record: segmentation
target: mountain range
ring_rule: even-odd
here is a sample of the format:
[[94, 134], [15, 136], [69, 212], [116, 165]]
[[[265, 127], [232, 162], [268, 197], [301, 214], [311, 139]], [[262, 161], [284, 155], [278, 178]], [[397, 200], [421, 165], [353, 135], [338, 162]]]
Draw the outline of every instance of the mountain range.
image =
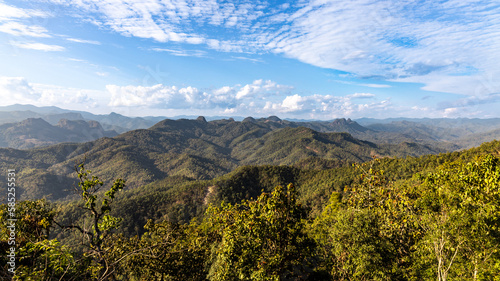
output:
[[[500, 118], [486, 119], [472, 119], [460, 118], [456, 119], [442, 118], [437, 119], [423, 118], [398, 118], [382, 119], [362, 118], [355, 120], [341, 118], [329, 121], [309, 120], [282, 120], [277, 117], [260, 118], [244, 117], [234, 117], [229, 120], [252, 122], [264, 122], [268, 120], [280, 120], [275, 123], [273, 128], [296, 127], [307, 127], [319, 132], [348, 132], [356, 138], [380, 144], [399, 144], [403, 142], [413, 142], [425, 145], [430, 145], [448, 151], [453, 151], [477, 146], [484, 142], [490, 141], [494, 139], [500, 139]], [[114, 131], [120, 134], [133, 130], [150, 128], [159, 122], [168, 118], [163, 116], [129, 117], [114, 113], [103, 115], [98, 115], [83, 111], [75, 111], [63, 109], [56, 107], [37, 107], [30, 105], [13, 105], [0, 107], [0, 124], [22, 122], [29, 118], [40, 118], [56, 127], [61, 119], [74, 120], [95, 121], [99, 122], [104, 130], [110, 132]], [[24, 144], [18, 137], [18, 141], [4, 142], [0, 143], [0, 146], [15, 148], [23, 148], [43, 146], [54, 143], [67, 142], [67, 138], [34, 141]], [[184, 119], [196, 119], [192, 116], [177, 116], [169, 118], [173, 120]], [[228, 117], [213, 116], [204, 118], [210, 121], [220, 120]]]
[[[18, 190], [21, 199], [32, 199], [44, 197], [56, 200], [72, 195], [72, 186], [75, 182], [73, 169], [76, 163], [85, 159], [89, 168], [96, 171], [106, 183], [115, 178], [122, 177], [127, 181], [128, 188], [132, 189], [167, 177], [178, 176], [194, 179], [210, 179], [227, 173], [242, 165], [292, 165], [311, 158], [348, 162], [363, 162], [375, 157], [401, 157], [440, 153], [446, 150], [422, 144], [403, 142], [399, 144], [378, 144], [357, 139], [348, 133], [324, 133], [305, 127], [294, 127], [294, 123], [274, 117], [258, 119], [248, 118], [240, 122], [230, 119], [207, 121], [203, 116], [193, 120], [184, 119], [174, 120], [166, 119], [147, 129], [133, 130], [111, 138], [107, 137], [84, 143], [63, 143], [46, 147], [24, 150], [8, 148], [0, 150], [0, 166], [4, 169], [19, 169], [19, 181], [23, 183]], [[330, 127], [343, 126], [347, 120], [333, 121]], [[38, 118], [30, 121], [42, 122]]]
[[[37, 115], [19, 122], [0, 125], [0, 145], [7, 147], [0, 150], [0, 168], [5, 169], [16, 169], [21, 183], [18, 192], [21, 199], [33, 199], [45, 197], [54, 200], [68, 198], [73, 195], [75, 164], [85, 160], [90, 169], [97, 171], [105, 183], [119, 177], [126, 179], [128, 188], [132, 189], [171, 177], [180, 177], [193, 180], [208, 180], [228, 173], [239, 167], [249, 165], [286, 165], [309, 169], [343, 166], [347, 163], [367, 161], [373, 157], [402, 157], [435, 154], [462, 149], [480, 142], [492, 140], [500, 135], [500, 119], [429, 119], [391, 120], [377, 123], [373, 120], [361, 119], [361, 124], [351, 119], [338, 119], [330, 121], [297, 121], [283, 120], [275, 116], [264, 118], [247, 117], [237, 121], [232, 118], [208, 121], [204, 116], [193, 119], [165, 119], [161, 117], [132, 118], [113, 113], [108, 115], [95, 115], [83, 112], [73, 112], [53, 107], [42, 108], [20, 105], [0, 108], [0, 116], [24, 117], [28, 114]], [[129, 128], [146, 127], [141, 129], [127, 129], [121, 134], [105, 129], [101, 122], [109, 127]], [[54, 124], [58, 117], [75, 117], [76, 120], [60, 119]]]
[[52, 125], [43, 119], [39, 118], [29, 118], [25, 120], [17, 123], [9, 123], [0, 125], [0, 147], [8, 147], [20, 149], [24, 149], [36, 147], [45, 146], [66, 142], [83, 142], [95, 140], [104, 137], [113, 137], [119, 134], [114, 131], [105, 131], [98, 121], [93, 121], [60, 119], [56, 125]]

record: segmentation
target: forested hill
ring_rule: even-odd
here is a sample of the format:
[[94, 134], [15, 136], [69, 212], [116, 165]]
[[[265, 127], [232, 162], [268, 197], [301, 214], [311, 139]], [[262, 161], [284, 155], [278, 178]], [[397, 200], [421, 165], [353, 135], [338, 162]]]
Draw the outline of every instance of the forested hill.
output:
[[[500, 142], [494, 141], [466, 151], [401, 158], [378, 158], [361, 164], [347, 165], [341, 161], [312, 157], [296, 162], [294, 166], [243, 166], [225, 175], [209, 180], [195, 180], [180, 176], [173, 176], [132, 190], [120, 191], [123, 182], [118, 180], [105, 194], [96, 192], [92, 188], [96, 182], [84, 169], [78, 171], [86, 191], [79, 200], [50, 204], [44, 200], [19, 202], [16, 211], [18, 215], [16, 239], [20, 242], [15, 254], [22, 257], [15, 274], [22, 280], [36, 276], [51, 280], [140, 280], [149, 278], [160, 280], [270, 280], [331, 280], [495, 280], [500, 274], [500, 218]], [[7, 253], [8, 228], [6, 224], [0, 224], [0, 249]], [[0, 219], [8, 217], [7, 204], [0, 206]], [[85, 230], [90, 224], [99, 229], [100, 233]], [[7, 255], [1, 255], [2, 264], [7, 264]], [[325, 136], [309, 130], [312, 135]]]
[[165, 220], [186, 223], [195, 217], [202, 215], [209, 204], [219, 204], [223, 202], [235, 204], [252, 198], [256, 198], [263, 192], [270, 192], [278, 185], [286, 186], [291, 183], [295, 185], [299, 193], [299, 202], [308, 207], [311, 217], [317, 216], [328, 202], [333, 192], [342, 194], [346, 189], [358, 184], [364, 173], [372, 173], [372, 171], [384, 171], [384, 176], [388, 182], [406, 181], [417, 175], [435, 172], [441, 166], [445, 166], [455, 161], [469, 162], [481, 155], [488, 155], [500, 156], [500, 141], [494, 141], [469, 150], [458, 152], [444, 153], [437, 155], [424, 155], [417, 157], [395, 158], [379, 158], [375, 161], [365, 162], [367, 166], [361, 169], [348, 162], [339, 160], [329, 160], [317, 157], [311, 157], [301, 160], [290, 166], [252, 165], [242, 166], [227, 174], [210, 180], [195, 180], [180, 176], [168, 177], [133, 190], [125, 191], [118, 200], [117, 206], [113, 213], [125, 219], [121, 231], [129, 235], [142, 232], [147, 218], [155, 220]]
[[169, 176], [182, 176], [194, 179], [210, 179], [229, 172], [242, 165], [289, 165], [310, 157], [356, 162], [367, 161], [374, 156], [391, 157], [415, 156], [443, 152], [445, 151], [426, 145], [404, 142], [397, 145], [379, 144], [359, 140], [347, 133], [321, 133], [306, 127], [289, 127], [287, 122], [275, 117], [259, 120], [246, 119], [241, 122], [230, 120], [207, 121], [201, 117], [195, 120], [164, 120], [149, 129], [134, 130], [112, 138], [102, 138], [98, 140], [81, 144], [61, 144], [43, 148], [27, 150], [0, 149], [0, 159], [2, 168], [19, 170], [20, 187], [18, 191], [21, 199], [32, 199], [44, 197], [51, 199], [59, 199], [73, 193], [72, 188], [75, 162], [86, 159], [88, 168], [96, 171], [103, 180], [107, 182], [114, 178], [123, 177], [127, 182], [127, 186], [132, 189]]
[[53, 125], [41, 118], [29, 118], [21, 122], [4, 124], [0, 125], [0, 147], [7, 147], [20, 149], [24, 149], [51, 145], [66, 142], [85, 142], [95, 140], [104, 137], [113, 137], [119, 134], [114, 131], [108, 131], [104, 130], [100, 123], [96, 121], [70, 120], [66, 119], [60, 119], [57, 124]]
[[[378, 119], [363, 118], [354, 120], [342, 118], [328, 121], [310, 120], [283, 120], [275, 116], [266, 118], [234, 117], [239, 121], [258, 123], [272, 128], [297, 127], [307, 127], [319, 132], [347, 132], [359, 139], [377, 143], [383, 143], [398, 144], [402, 142], [414, 142], [441, 148], [450, 151], [470, 148], [492, 140], [500, 138], [500, 118], [483, 119], [453, 118], [439, 118], [435, 119], [423, 118], [418, 119], [410, 118], [400, 118]], [[74, 121], [98, 121], [105, 130], [122, 133], [132, 130], [149, 128], [167, 117], [158, 116], [154, 117], [129, 117], [114, 113], [103, 115], [96, 115], [88, 112], [67, 110], [55, 107], [37, 107], [29, 105], [0, 106], [0, 124], [24, 122], [30, 118], [40, 118], [55, 126], [62, 119]], [[27, 146], [14, 140], [3, 144], [0, 139], [0, 145], [15, 148], [27, 148], [31, 146], [47, 145], [51, 143], [29, 141]], [[50, 142], [57, 143], [68, 140], [60, 139], [49, 138]], [[206, 120], [217, 120], [225, 117], [208, 116]], [[170, 119], [187, 118], [178, 116]], [[27, 134], [35, 134], [36, 130]]]

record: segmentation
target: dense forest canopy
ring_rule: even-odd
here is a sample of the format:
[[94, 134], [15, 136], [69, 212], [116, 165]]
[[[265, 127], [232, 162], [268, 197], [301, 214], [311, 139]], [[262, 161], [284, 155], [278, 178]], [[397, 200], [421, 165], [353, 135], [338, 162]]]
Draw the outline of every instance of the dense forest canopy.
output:
[[[154, 280], [454, 280], [497, 280], [500, 275], [500, 254], [498, 250], [500, 235], [500, 143], [495, 141], [467, 151], [405, 158], [378, 158], [362, 163], [345, 162], [314, 157], [306, 158], [292, 166], [243, 166], [228, 174], [209, 180], [195, 180], [189, 177], [175, 176], [132, 190], [122, 190], [125, 184], [120, 178], [108, 186], [82, 165], [76, 171], [80, 199], [66, 202], [51, 203], [44, 199], [18, 202], [16, 208], [16, 278], [20, 280]], [[1, 251], [8, 254], [8, 204], [1, 205], [2, 226]], [[2, 255], [3, 277], [9, 278], [7, 257]]]

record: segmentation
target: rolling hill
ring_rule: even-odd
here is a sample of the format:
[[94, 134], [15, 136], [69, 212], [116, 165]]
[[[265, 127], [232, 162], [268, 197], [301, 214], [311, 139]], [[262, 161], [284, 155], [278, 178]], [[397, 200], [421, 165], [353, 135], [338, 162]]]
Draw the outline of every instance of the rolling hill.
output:
[[126, 179], [128, 188], [133, 189], [170, 176], [181, 176], [193, 179], [211, 179], [229, 172], [242, 165], [291, 165], [313, 156], [331, 160], [358, 162], [369, 160], [375, 155], [380, 157], [409, 156], [444, 152], [444, 150], [424, 145], [406, 142], [397, 145], [381, 144], [358, 140], [348, 133], [323, 133], [304, 127], [286, 127], [283, 121], [276, 118], [252, 121], [219, 120], [207, 122], [202, 116], [195, 120], [164, 120], [149, 129], [133, 130], [112, 138], [106, 137], [93, 141], [79, 144], [69, 143], [27, 150], [0, 149], [1, 168], [19, 170], [20, 187], [18, 191], [21, 199], [33, 199], [43, 197], [56, 200], [72, 195], [73, 171], [75, 163], [86, 158], [88, 168], [95, 170], [104, 181], [108, 182], [119, 177]]
[[30, 118], [21, 122], [15, 123], [11, 123], [0, 125], [0, 147], [7, 147], [20, 149], [24, 149], [51, 145], [66, 142], [84, 142], [93, 140], [104, 137], [112, 137], [118, 134], [114, 131], [105, 131], [99, 123], [95, 121], [72, 120], [62, 119], [56, 125], [52, 125], [46, 121], [40, 118]]

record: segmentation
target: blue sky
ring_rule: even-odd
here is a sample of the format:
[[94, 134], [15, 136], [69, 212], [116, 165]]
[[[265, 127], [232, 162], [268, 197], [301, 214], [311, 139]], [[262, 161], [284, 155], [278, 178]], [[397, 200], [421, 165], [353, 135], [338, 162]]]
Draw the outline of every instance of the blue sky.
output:
[[400, 117], [500, 117], [500, 5], [499, 1], [461, 0], [419, 1], [415, 0], [290, 1], [111, 0], [0, 0], [0, 105], [19, 104], [50, 105], [105, 114], [112, 111], [131, 116], [161, 115], [252, 116], [256, 117], [274, 115], [286, 118], [323, 119], [372, 117], [377, 118]]

